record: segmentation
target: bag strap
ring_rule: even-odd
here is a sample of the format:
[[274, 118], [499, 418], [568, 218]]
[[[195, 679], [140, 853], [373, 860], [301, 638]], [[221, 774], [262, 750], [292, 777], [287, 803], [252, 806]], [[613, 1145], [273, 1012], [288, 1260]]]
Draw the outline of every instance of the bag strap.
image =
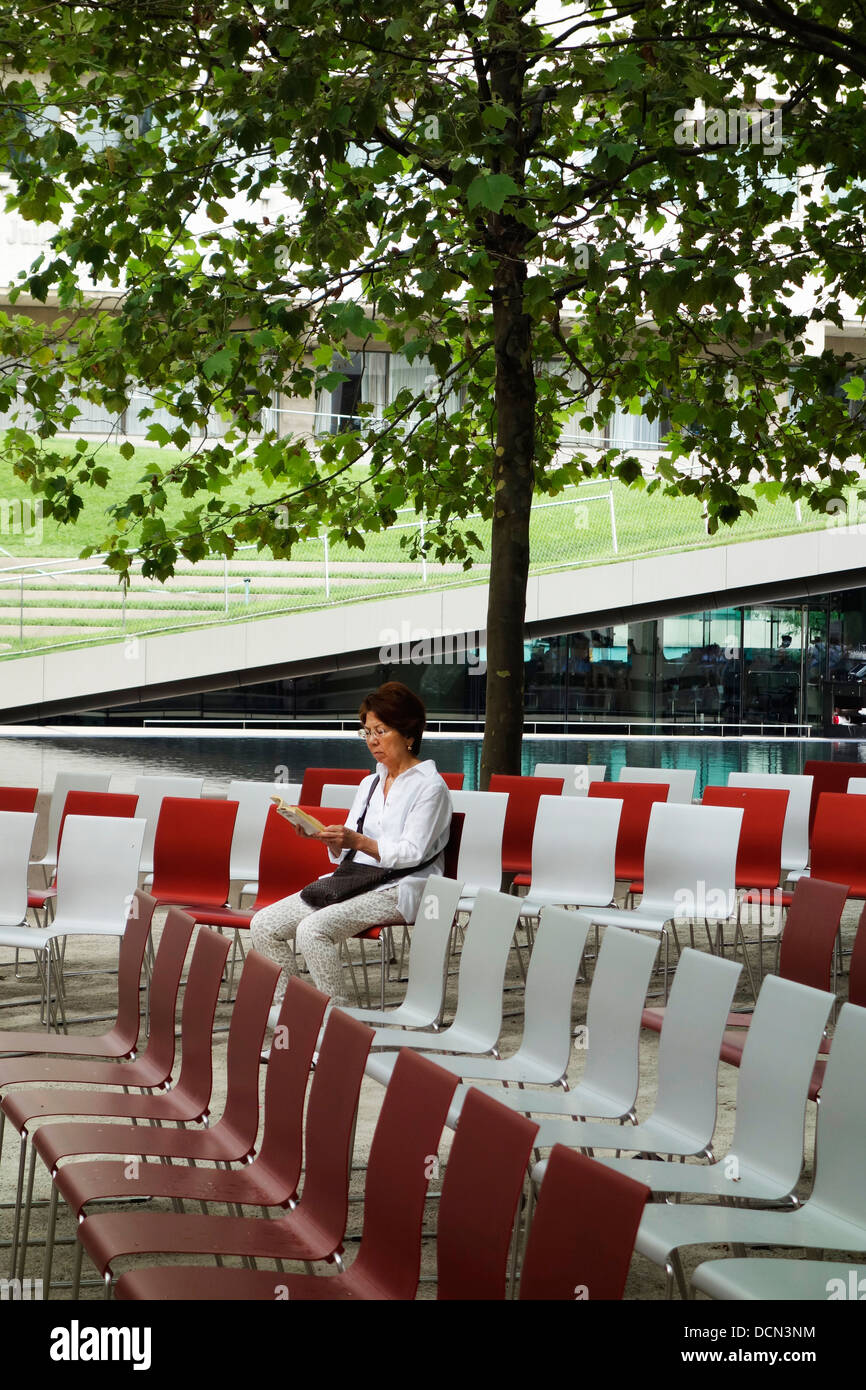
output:
[[[356, 826], [356, 833], [362, 833], [365, 819], [372, 797], [379, 783], [378, 775], [375, 775], [370, 791]], [[354, 848], [346, 854], [341, 862], [346, 863], [353, 860], [357, 852]]]

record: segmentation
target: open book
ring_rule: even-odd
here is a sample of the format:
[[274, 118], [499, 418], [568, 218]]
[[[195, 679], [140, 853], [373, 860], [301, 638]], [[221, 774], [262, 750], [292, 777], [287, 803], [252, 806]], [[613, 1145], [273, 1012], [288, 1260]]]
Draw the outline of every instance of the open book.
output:
[[290, 822], [300, 833], [310, 836], [324, 829], [323, 823], [297, 806], [287, 804], [279, 795], [273, 795], [271, 799], [280, 815]]

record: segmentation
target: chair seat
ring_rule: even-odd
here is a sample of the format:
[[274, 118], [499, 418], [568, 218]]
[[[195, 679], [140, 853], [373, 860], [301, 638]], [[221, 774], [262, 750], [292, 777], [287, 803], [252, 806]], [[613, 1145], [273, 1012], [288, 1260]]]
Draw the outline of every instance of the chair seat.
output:
[[754, 1257], [705, 1261], [695, 1269], [691, 1280], [695, 1288], [716, 1299], [744, 1301], [818, 1301], [824, 1303], [835, 1298], [862, 1299], [860, 1280], [866, 1276], [866, 1266], [846, 1262], [842, 1264], [817, 1260], [789, 1259]]
[[42, 890], [28, 890], [28, 895], [27, 902], [28, 908], [43, 909], [47, 902], [57, 897], [57, 888], [53, 886]]
[[610, 899], [593, 903], [582, 897], [579, 902], [564, 889], [560, 894], [554, 891], [535, 894], [531, 892], [521, 899], [521, 916], [536, 916], [544, 906], [572, 906], [584, 908], [591, 908], [596, 907], [607, 908], [611, 906]]
[[366, 929], [355, 934], [352, 939], [375, 940], [379, 940], [384, 929], [384, 926], [375, 926]]
[[38, 952], [45, 952], [52, 938], [50, 934], [40, 928], [20, 926], [0, 926], [0, 946], [18, 949], [29, 949]]
[[762, 905], [762, 894], [769, 891], [773, 892], [774, 896], [772, 905], [776, 907], [780, 903], [783, 908], [788, 909], [791, 905], [794, 893], [785, 891], [779, 893], [777, 884], [753, 885], [742, 895], [742, 903]]
[[531, 872], [521, 872], [516, 874], [513, 880], [513, 884], [516, 886], [529, 886], [531, 883]]
[[215, 927], [223, 927], [237, 930], [248, 928], [253, 915], [252, 911], [234, 910], [226, 908], [202, 908], [188, 907], [184, 909], [193, 918], [197, 925], [207, 925]]

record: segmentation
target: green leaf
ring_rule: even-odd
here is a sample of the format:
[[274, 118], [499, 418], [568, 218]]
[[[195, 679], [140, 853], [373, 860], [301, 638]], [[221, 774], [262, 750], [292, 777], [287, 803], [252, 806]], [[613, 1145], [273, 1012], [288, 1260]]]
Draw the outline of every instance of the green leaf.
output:
[[469, 186], [467, 193], [467, 201], [470, 211], [480, 207], [496, 212], [500, 212], [507, 198], [520, 194], [521, 190], [509, 174], [483, 174], [476, 177]]

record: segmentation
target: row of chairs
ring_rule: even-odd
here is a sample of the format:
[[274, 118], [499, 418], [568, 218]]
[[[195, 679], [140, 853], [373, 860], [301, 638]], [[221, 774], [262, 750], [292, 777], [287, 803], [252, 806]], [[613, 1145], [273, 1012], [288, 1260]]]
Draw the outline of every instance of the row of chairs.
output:
[[[253, 951], [244, 963], [229, 1034], [227, 1099], [222, 1117], [206, 1131], [107, 1123], [33, 1124], [54, 1114], [177, 1121], [205, 1117], [212, 1078], [207, 1059], [225, 941], [204, 930], [196, 939], [181, 1020], [182, 1068], [170, 1093], [153, 1093], [171, 1073], [178, 982], [194, 923], [174, 909], [157, 953], [153, 984], [153, 1027], [145, 1054], [133, 1061], [108, 1063], [40, 1056], [0, 1062], [3, 1120], [33, 1139], [27, 1193], [32, 1196], [34, 1167], [40, 1158], [54, 1176], [43, 1260], [44, 1291], [50, 1292], [59, 1198], [81, 1219], [72, 1295], [77, 1296], [82, 1252], [86, 1251], [106, 1280], [125, 1251], [169, 1251], [336, 1263], [342, 1272], [332, 1280], [237, 1269], [147, 1270], [123, 1276], [117, 1287], [118, 1298], [412, 1298], [417, 1288], [424, 1203], [457, 1079], [425, 1059], [404, 1051], [384, 1098], [368, 1162], [362, 1243], [349, 1270], [342, 1269], [355, 1110], [373, 1035], [366, 1025], [335, 1009], [320, 1036], [327, 999], [297, 978], [290, 981], [278, 1024], [292, 1044], [273, 1051], [265, 1091], [263, 1130], [257, 1154], [256, 1068], [278, 969]], [[438, 1296], [443, 1299], [504, 1297], [514, 1218], [538, 1126], [475, 1091], [465, 1103], [442, 1185], [437, 1226]], [[590, 1161], [558, 1148], [539, 1198], [520, 1280], [520, 1298], [574, 1298], [577, 1287], [591, 1289], [593, 1298], [621, 1297], [645, 1191], [629, 1179], [607, 1175]], [[125, 1200], [136, 1195], [287, 1209], [279, 1219], [159, 1214], [84, 1215], [89, 1203], [109, 1196]], [[123, 981], [133, 980], [156, 902], [141, 894], [124, 941]], [[23, 1272], [30, 1247], [30, 1203], [19, 1198], [9, 1269]], [[48, 1080], [111, 1087], [111, 1091], [47, 1091]], [[233, 1169], [147, 1162], [153, 1158], [242, 1164]], [[123, 1154], [123, 1161], [64, 1162], [86, 1154]], [[33, 1092], [7, 1089], [36, 1077], [43, 1085]], [[135, 1044], [128, 1032], [111, 1040], [114, 1048]], [[148, 1087], [148, 1095], [116, 1094], [132, 1085]], [[303, 1120], [310, 1065], [319, 1053]], [[304, 1188], [296, 1205], [304, 1152]]]

